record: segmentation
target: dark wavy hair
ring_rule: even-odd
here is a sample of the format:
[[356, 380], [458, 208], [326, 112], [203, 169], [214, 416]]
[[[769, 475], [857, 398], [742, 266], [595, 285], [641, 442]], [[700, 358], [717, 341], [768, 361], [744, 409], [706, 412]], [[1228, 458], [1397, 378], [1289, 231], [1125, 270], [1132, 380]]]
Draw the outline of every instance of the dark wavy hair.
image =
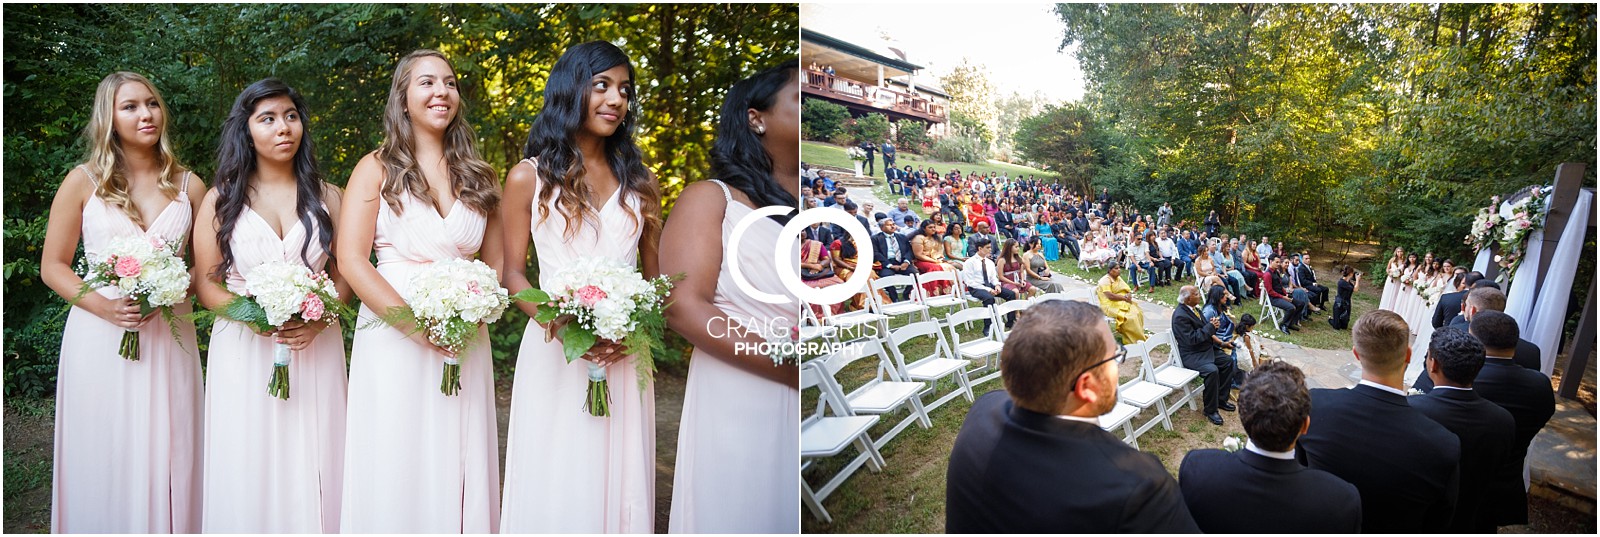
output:
[[245, 88], [237, 98], [224, 122], [220, 139], [214, 187], [217, 192], [216, 204], [217, 238], [223, 258], [211, 276], [222, 278], [234, 264], [231, 238], [243, 212], [249, 203], [252, 190], [250, 180], [257, 170], [257, 156], [249, 129], [249, 121], [260, 101], [286, 95], [292, 102], [303, 126], [300, 141], [293, 160], [297, 194], [296, 211], [300, 223], [307, 233], [301, 248], [302, 259], [309, 265], [309, 247], [313, 238], [311, 230], [316, 229], [315, 238], [325, 252], [332, 252], [333, 229], [331, 219], [323, 203], [324, 187], [322, 172], [316, 161], [309, 124], [309, 111], [304, 99], [297, 91], [275, 78], [268, 78], [256, 82]]
[[[554, 64], [544, 90], [544, 106], [535, 118], [523, 150], [523, 157], [535, 159], [540, 185], [537, 204], [540, 223], [548, 217], [552, 197], [558, 212], [567, 220], [566, 235], [570, 238], [578, 231], [577, 222], [592, 216], [598, 211], [588, 203], [590, 189], [584, 177], [583, 156], [576, 144], [576, 137], [588, 115], [591, 80], [598, 74], [618, 66], [626, 66], [629, 83], [636, 76], [630, 60], [620, 48], [606, 41], [592, 41], [568, 48]], [[629, 91], [627, 112], [615, 132], [604, 140], [605, 160], [619, 182], [619, 187], [640, 198], [643, 223], [636, 219], [634, 223], [641, 226], [647, 244], [653, 244], [662, 227], [659, 184], [642, 162], [642, 152], [634, 142], [633, 135], [639, 111], [636, 91]]]
[[[711, 151], [712, 175], [728, 185], [746, 194], [758, 208], [772, 205], [792, 207], [798, 205], [795, 197], [781, 187], [772, 177], [773, 163], [760, 138], [749, 126], [747, 110], [754, 109], [760, 111], [770, 111], [783, 87], [797, 82], [798, 60], [792, 59], [737, 82], [730, 88], [723, 104], [717, 137]], [[768, 217], [786, 225], [793, 213]]]
[[[425, 57], [434, 57], [443, 61], [455, 73], [454, 65], [440, 52], [428, 49], [419, 49], [402, 58], [396, 67], [385, 107], [383, 120], [385, 137], [376, 154], [386, 172], [381, 195], [396, 215], [403, 212], [400, 195], [407, 192], [431, 205], [435, 201], [414, 155], [415, 133], [407, 113], [407, 90], [412, 80], [412, 70], [417, 61]], [[480, 157], [475, 145], [476, 135], [465, 119], [467, 101], [462, 97], [456, 114], [446, 127], [444, 134], [444, 156], [449, 171], [451, 187], [459, 200], [469, 207], [487, 216], [499, 203], [498, 179], [492, 167]]]

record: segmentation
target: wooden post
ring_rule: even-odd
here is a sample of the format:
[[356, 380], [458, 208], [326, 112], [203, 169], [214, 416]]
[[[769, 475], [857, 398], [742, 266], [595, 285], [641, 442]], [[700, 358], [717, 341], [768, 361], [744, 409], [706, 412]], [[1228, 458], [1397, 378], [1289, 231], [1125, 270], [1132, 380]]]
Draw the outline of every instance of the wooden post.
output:
[[1566, 349], [1569, 359], [1568, 365], [1563, 372], [1558, 394], [1566, 399], [1577, 399], [1579, 387], [1582, 383], [1590, 355], [1595, 350], [1596, 340], [1596, 281], [1592, 279], [1587, 293], [1586, 304], [1573, 337]]
[[1535, 294], [1540, 289], [1556, 249], [1558, 240], [1570, 221], [1578, 222], [1580, 225], [1588, 223], [1577, 220], [1573, 214], [1582, 184], [1585, 167], [1582, 163], [1568, 163], [1558, 164], [1553, 191], [1548, 199], [1550, 210], [1545, 221], [1541, 253], [1535, 273]]

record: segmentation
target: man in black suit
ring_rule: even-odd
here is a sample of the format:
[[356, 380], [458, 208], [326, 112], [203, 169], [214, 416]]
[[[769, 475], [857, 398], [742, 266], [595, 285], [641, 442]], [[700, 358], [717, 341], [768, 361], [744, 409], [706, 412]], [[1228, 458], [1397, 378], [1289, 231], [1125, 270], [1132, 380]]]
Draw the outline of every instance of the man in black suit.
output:
[[1356, 487], [1325, 471], [1309, 469], [1294, 460], [1295, 442], [1308, 428], [1311, 402], [1302, 371], [1284, 361], [1270, 361], [1251, 372], [1239, 392], [1239, 416], [1249, 438], [1243, 449], [1233, 453], [1209, 448], [1187, 452], [1180, 469], [1179, 482], [1186, 503], [1199, 528], [1205, 533], [1359, 533], [1362, 507]]
[[1185, 368], [1198, 371], [1204, 380], [1202, 396], [1204, 416], [1215, 425], [1222, 425], [1223, 420], [1217, 410], [1233, 411], [1237, 407], [1228, 401], [1230, 392], [1224, 385], [1227, 379], [1233, 379], [1233, 367], [1231, 359], [1216, 352], [1216, 348], [1225, 343], [1214, 335], [1220, 326], [1220, 317], [1205, 321], [1198, 308], [1201, 302], [1200, 294], [1194, 285], [1180, 287], [1179, 304], [1174, 310], [1171, 319], [1172, 333], [1176, 341], [1177, 351]]
[[[915, 273], [911, 258], [911, 248], [907, 239], [904, 235], [897, 233], [893, 219], [885, 217], [878, 221], [881, 232], [872, 236], [874, 264], [880, 277], [896, 275], [911, 275]], [[910, 291], [909, 286], [895, 286], [884, 289], [891, 299], [897, 302], [906, 299]]]
[[1495, 475], [1507, 466], [1515, 441], [1515, 421], [1508, 411], [1481, 397], [1472, 386], [1485, 362], [1485, 347], [1466, 331], [1445, 327], [1433, 333], [1425, 363], [1426, 373], [1437, 387], [1430, 394], [1409, 396], [1408, 401], [1414, 408], [1456, 435], [1461, 446], [1460, 481], [1456, 511], [1448, 526], [1436, 530], [1451, 533], [1495, 533], [1495, 520], [1487, 500], [1489, 487]]
[[1327, 303], [1329, 296], [1329, 287], [1317, 283], [1314, 270], [1310, 264], [1309, 252], [1303, 252], [1295, 256], [1294, 270], [1298, 273], [1298, 283], [1307, 290], [1309, 303], [1323, 310], [1327, 309]]
[[[1469, 331], [1469, 323], [1480, 313], [1490, 311], [1503, 313], [1507, 298], [1497, 287], [1477, 287], [1468, 292], [1467, 297], [1463, 302], [1462, 312], [1446, 326]], [[1530, 370], [1541, 371], [1541, 351], [1539, 347], [1524, 339], [1519, 338], [1511, 355], [1514, 363]], [[1429, 392], [1433, 387], [1433, 382], [1424, 374], [1417, 379], [1414, 387], [1424, 392]]]
[[1101, 428], [1097, 418], [1116, 407], [1118, 383], [1117, 365], [1127, 354], [1115, 342], [1098, 307], [1079, 301], [1046, 301], [1021, 313], [1002, 350], [1000, 364], [1005, 390], [986, 393], [973, 404], [953, 445], [947, 473], [946, 532], [950, 533], [1198, 533], [1176, 483], [1155, 456], [1135, 450]]
[[1432, 324], [1435, 329], [1443, 327], [1462, 311], [1466, 297], [1472, 285], [1483, 278], [1481, 272], [1474, 271], [1458, 275], [1451, 280], [1451, 288], [1455, 291], [1441, 295], [1431, 320]]
[[1526, 491], [1522, 479], [1522, 471], [1528, 448], [1532, 440], [1553, 415], [1555, 406], [1553, 389], [1549, 378], [1539, 371], [1519, 366], [1509, 358], [1519, 337], [1519, 330], [1515, 320], [1506, 314], [1494, 311], [1478, 312], [1473, 319], [1470, 333], [1484, 344], [1486, 356], [1485, 364], [1473, 385], [1480, 396], [1508, 411], [1515, 421], [1515, 440], [1508, 463], [1496, 473], [1488, 500], [1494, 510], [1496, 525], [1528, 524]]
[[1459, 484], [1460, 446], [1454, 434], [1407, 404], [1402, 375], [1410, 359], [1409, 328], [1397, 313], [1375, 309], [1360, 316], [1352, 327], [1353, 353], [1362, 370], [1362, 381], [1348, 389], [1311, 389], [1312, 409], [1309, 430], [1300, 440], [1296, 458], [1311, 468], [1327, 471], [1357, 487], [1362, 507], [1361, 533], [1415, 533], [1444, 531], [1454, 512]]
[[1002, 234], [1007, 238], [1012, 239], [1016, 239], [1016, 233], [1013, 215], [1011, 211], [1011, 206], [1009, 202], [1002, 202], [993, 216], [996, 227], [996, 231]]

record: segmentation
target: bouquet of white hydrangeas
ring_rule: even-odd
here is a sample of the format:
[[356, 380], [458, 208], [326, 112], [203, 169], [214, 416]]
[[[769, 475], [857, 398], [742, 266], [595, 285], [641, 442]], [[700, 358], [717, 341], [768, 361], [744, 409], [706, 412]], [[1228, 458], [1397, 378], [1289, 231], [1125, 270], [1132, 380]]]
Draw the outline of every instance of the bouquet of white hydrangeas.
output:
[[[125, 297], [131, 298], [139, 303], [141, 316], [159, 310], [168, 322], [174, 338], [178, 339], [176, 317], [172, 315], [171, 306], [187, 299], [190, 280], [188, 269], [178, 254], [179, 244], [168, 243], [160, 237], [152, 235], [148, 237], [126, 236], [114, 239], [101, 256], [83, 259], [78, 268], [85, 284], [74, 302], [96, 289], [103, 287], [114, 287]], [[139, 329], [128, 329], [122, 338], [118, 354], [128, 360], [139, 361]]]
[[508, 291], [500, 286], [497, 272], [479, 260], [451, 259], [433, 263], [413, 274], [409, 281], [409, 290], [403, 297], [407, 305], [392, 310], [383, 316], [383, 321], [393, 326], [416, 326], [415, 330], [425, 330], [430, 341], [456, 355], [445, 359], [440, 391], [447, 395], [456, 395], [460, 389], [460, 357], [470, 348], [477, 336], [480, 323], [493, 323], [499, 319], [509, 304]]
[[[539, 305], [535, 321], [547, 324], [564, 317], [568, 321], [558, 328], [556, 333], [562, 340], [565, 360], [569, 363], [580, 358], [601, 339], [621, 342], [628, 354], [635, 356], [641, 390], [648, 385], [653, 375], [653, 354], [664, 345], [662, 338], [665, 327], [664, 300], [671, 288], [672, 278], [661, 276], [647, 280], [633, 267], [621, 261], [598, 257], [584, 257], [545, 277], [546, 289], [525, 289], [512, 298]], [[609, 416], [609, 399], [605, 368], [589, 361], [588, 366], [590, 382], [584, 407], [594, 416]]]
[[846, 149], [847, 156], [854, 161], [866, 161], [867, 157], [865, 151], [859, 147], [850, 147]]
[[[351, 308], [340, 300], [334, 283], [325, 272], [313, 272], [306, 266], [296, 262], [279, 261], [266, 263], [253, 268], [245, 278], [245, 288], [232, 290], [240, 295], [231, 301], [217, 314], [222, 317], [249, 325], [262, 333], [280, 329], [287, 321], [316, 322], [328, 316], [347, 317], [353, 315]], [[268, 395], [285, 400], [289, 399], [290, 391], [288, 367], [292, 361], [289, 345], [275, 342], [273, 373], [268, 386]]]

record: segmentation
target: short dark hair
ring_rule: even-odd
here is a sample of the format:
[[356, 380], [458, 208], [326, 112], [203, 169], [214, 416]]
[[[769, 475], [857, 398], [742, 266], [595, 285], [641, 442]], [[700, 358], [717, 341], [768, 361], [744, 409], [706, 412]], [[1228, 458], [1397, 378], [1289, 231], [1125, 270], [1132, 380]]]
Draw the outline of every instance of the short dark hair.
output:
[[1480, 341], [1485, 347], [1500, 350], [1508, 350], [1515, 349], [1520, 339], [1520, 329], [1515, 319], [1508, 315], [1501, 312], [1491, 310], [1476, 313], [1470, 323], [1469, 328], [1470, 333]]
[[1497, 288], [1480, 287], [1470, 291], [1466, 298], [1465, 302], [1469, 305], [1475, 306], [1482, 310], [1495, 311], [1503, 312], [1505, 308], [1506, 300], [1505, 294]]
[[1410, 335], [1408, 326], [1401, 316], [1391, 311], [1379, 309], [1366, 312], [1359, 317], [1352, 327], [1352, 349], [1361, 356], [1363, 369], [1374, 368], [1378, 371], [1387, 372], [1404, 368]]
[[1261, 365], [1248, 375], [1239, 392], [1238, 411], [1241, 422], [1251, 441], [1264, 450], [1280, 452], [1288, 451], [1299, 436], [1300, 430], [1311, 410], [1311, 399], [1301, 370], [1287, 362], [1275, 360]]
[[1108, 350], [1101, 330], [1107, 326], [1099, 307], [1080, 301], [1047, 301], [1030, 307], [1019, 314], [1014, 329], [1006, 339], [1000, 358], [1000, 368], [1004, 387], [1018, 406], [1041, 413], [1062, 414], [1077, 377], [1090, 365], [1102, 359]]
[[1499, 284], [1491, 279], [1484, 277], [1473, 284], [1473, 288], [1487, 288], [1500, 289]]
[[851, 211], [858, 210], [859, 206], [854, 202], [847, 199], [842, 205], [843, 209], [847, 211]]
[[1465, 285], [1472, 288], [1478, 281], [1483, 279], [1484, 275], [1478, 271], [1471, 271], [1465, 274], [1464, 281]]
[[1433, 334], [1428, 346], [1429, 358], [1439, 365], [1445, 378], [1462, 386], [1470, 386], [1483, 366], [1485, 358], [1485, 347], [1479, 340], [1460, 328], [1446, 326], [1440, 328]]
[[1240, 323], [1241, 327], [1248, 329], [1257, 325], [1257, 319], [1252, 314], [1246, 313], [1241, 316]]

